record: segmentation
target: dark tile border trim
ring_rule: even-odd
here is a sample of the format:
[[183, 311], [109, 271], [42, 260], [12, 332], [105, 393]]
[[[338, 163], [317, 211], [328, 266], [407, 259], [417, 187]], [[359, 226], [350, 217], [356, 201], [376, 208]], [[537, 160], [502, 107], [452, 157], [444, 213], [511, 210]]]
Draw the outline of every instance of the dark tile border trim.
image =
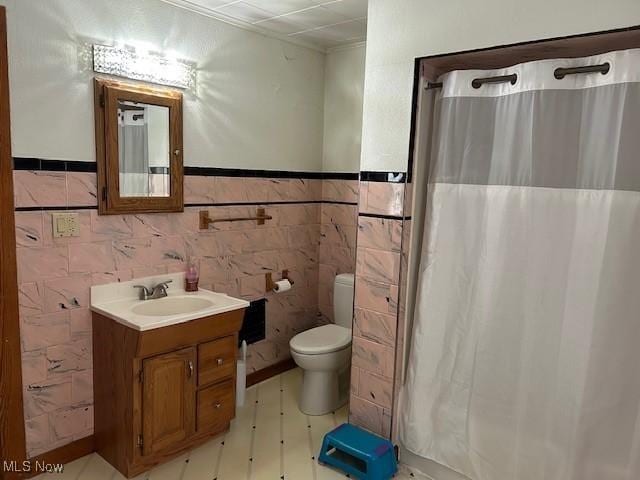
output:
[[56, 171], [79, 172], [89, 172], [95, 173], [97, 170], [97, 166], [95, 162], [74, 161], [62, 160], [52, 160], [35, 158], [13, 157], [14, 170]]
[[410, 216], [402, 216], [386, 215], [382, 214], [364, 213], [359, 213], [360, 218], [361, 217], [376, 218], [392, 220], [410, 220], [413, 218]]
[[[332, 204], [339, 205], [358, 206], [357, 202], [347, 202], [323, 200], [313, 200], [303, 201], [276, 201], [254, 202], [232, 202], [226, 203], [222, 202], [216, 203], [185, 203], [184, 208], [194, 208], [198, 207], [202, 208], [225, 207], [261, 206], [276, 205], [289, 205], [312, 204]], [[15, 211], [19, 212], [40, 211], [62, 211], [85, 210], [97, 210], [97, 205], [92, 206], [47, 206], [25, 207], [16, 207]]]
[[206, 167], [194, 167], [186, 166], [184, 169], [184, 175], [203, 176], [245, 177], [254, 178], [312, 179], [341, 180], [358, 180], [358, 172], [314, 172], [271, 170], [239, 169], [228, 168]]
[[[314, 172], [271, 170], [240, 169], [209, 167], [200, 167], [184, 166], [184, 175], [195, 176], [213, 176], [259, 178], [288, 179], [350, 180], [357, 180], [375, 182], [401, 183], [406, 181], [407, 172], [381, 172], [373, 171], [351, 172]], [[91, 161], [80, 161], [56, 160], [21, 157], [13, 157], [14, 170], [85, 172], [97, 172], [96, 162]]]
[[399, 183], [404, 183], [407, 176], [406, 172], [388, 172], [366, 171], [360, 171], [360, 181], [376, 182]]

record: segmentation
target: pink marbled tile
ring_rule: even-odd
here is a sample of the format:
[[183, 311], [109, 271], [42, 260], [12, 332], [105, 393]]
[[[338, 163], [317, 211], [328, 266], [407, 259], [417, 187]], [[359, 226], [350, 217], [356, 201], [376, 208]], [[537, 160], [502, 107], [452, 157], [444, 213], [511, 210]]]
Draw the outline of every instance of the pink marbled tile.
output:
[[80, 402], [91, 403], [93, 400], [93, 370], [90, 369], [85, 371], [73, 373], [72, 376], [72, 401], [75, 403], [82, 403]]
[[391, 379], [364, 370], [360, 370], [359, 379], [358, 395], [377, 405], [382, 407], [391, 408], [392, 404], [393, 384]]
[[113, 248], [113, 252], [117, 270], [124, 270], [138, 268], [146, 268], [150, 265], [148, 252], [151, 248], [151, 237], [147, 238], [141, 238], [121, 240], [114, 240], [112, 244]]
[[132, 238], [133, 233], [133, 217], [128, 215], [98, 215], [97, 211], [91, 209], [91, 237], [92, 241], [109, 240]]
[[95, 173], [75, 172], [66, 172], [67, 186], [67, 205], [72, 206], [97, 206], [97, 176]]
[[109, 272], [116, 269], [111, 241], [105, 242], [97, 242], [81, 244], [74, 244], [69, 246], [69, 273], [86, 273]]
[[397, 252], [401, 251], [402, 221], [398, 220], [392, 220], [379, 218], [359, 217], [358, 228], [358, 247], [370, 248]]
[[272, 183], [269, 179], [261, 178], [244, 178], [244, 187], [246, 190], [246, 201], [253, 202], [264, 202], [268, 201], [271, 194], [270, 190]]
[[320, 224], [320, 212], [321, 206], [318, 204], [299, 204], [297, 205], [281, 205], [278, 209], [280, 212], [280, 220], [279, 224], [284, 226], [295, 225], [299, 225]]
[[364, 370], [389, 378], [393, 378], [394, 368], [394, 349], [356, 336], [354, 336], [352, 346], [352, 364]]
[[131, 274], [132, 279], [134, 278], [138, 278], [150, 276], [160, 275], [168, 273], [167, 266], [163, 265], [158, 266], [152, 266], [133, 268]]
[[51, 378], [33, 385], [29, 385], [25, 388], [23, 393], [24, 399], [25, 418], [31, 418], [63, 408], [71, 403], [71, 377], [62, 377]]
[[22, 352], [22, 378], [24, 387], [36, 383], [45, 381], [47, 378], [47, 363], [46, 352], [43, 350], [36, 350], [28, 352]]
[[397, 286], [387, 284], [373, 281], [363, 277], [356, 277], [355, 288], [355, 306], [381, 313], [395, 315], [397, 314], [397, 310], [398, 290]]
[[321, 243], [319, 251], [319, 261], [324, 264], [335, 266], [338, 273], [353, 273], [355, 270], [355, 261], [356, 259], [355, 250], [325, 243]]
[[383, 409], [382, 428], [382, 436], [386, 438], [391, 439], [393, 423], [392, 413], [386, 408]]
[[33, 207], [56, 206], [67, 206], [67, 196], [66, 176], [64, 172], [38, 171], [17, 170], [13, 172], [14, 176], [14, 187], [15, 207]]
[[329, 204], [322, 204], [321, 211], [321, 223], [326, 224], [336, 224], [348, 226], [353, 226], [357, 225], [357, 208], [351, 205]]
[[383, 434], [383, 409], [376, 405], [355, 395], [351, 395], [349, 405], [349, 422], [355, 425], [366, 429], [376, 434], [381, 435]]
[[322, 305], [333, 305], [333, 284], [329, 283], [320, 283], [318, 287], [318, 303]]
[[266, 180], [267, 184], [268, 201], [289, 201], [294, 200], [291, 193], [290, 180], [282, 178], [275, 178]]
[[17, 246], [28, 247], [39, 247], [43, 246], [43, 227], [42, 212], [25, 212], [17, 211], [15, 215], [16, 241]]
[[90, 302], [91, 274], [76, 274], [68, 277], [44, 281], [44, 308], [46, 312], [53, 312], [78, 308], [89, 308]]
[[265, 229], [242, 232], [235, 232], [238, 233], [242, 233], [244, 237], [244, 249], [242, 253], [253, 253], [270, 250], [281, 250], [289, 247], [288, 240], [287, 230], [280, 228], [265, 228]]
[[[91, 274], [91, 285], [97, 285], [128, 281], [134, 278], [131, 270], [125, 270], [123, 271], [101, 271], [97, 273]], [[163, 271], [158, 273], [167, 273]], [[136, 277], [143, 276], [145, 275], [139, 275]]]
[[212, 287], [210, 287], [213, 291], [217, 292], [224, 293], [231, 296], [240, 296], [239, 283], [239, 279], [233, 279], [231, 280], [222, 282], [218, 282], [214, 283]]
[[196, 176], [186, 175], [184, 178], [184, 203], [215, 203], [216, 201], [215, 177], [203, 176]]
[[357, 255], [356, 272], [359, 277], [364, 277], [374, 281], [398, 285], [399, 281], [400, 271], [400, 253], [362, 248], [358, 248]]
[[[262, 186], [256, 182], [250, 186], [248, 180], [256, 180], [242, 177], [214, 177], [216, 197], [216, 201], [222, 203], [257, 201], [266, 201], [267, 195], [266, 187]], [[251, 192], [250, 189], [252, 187], [258, 188], [256, 192]], [[248, 200], [251, 198], [259, 198], [256, 200]]]
[[247, 372], [253, 372], [259, 370], [290, 357], [290, 351], [289, 347], [269, 340], [264, 340], [249, 346], [247, 361]]
[[218, 234], [207, 233], [203, 234], [191, 234], [189, 233], [183, 236], [185, 245], [185, 255], [200, 258], [219, 256], [226, 252], [223, 245], [222, 246], [219, 240], [223, 237], [218, 236]]
[[358, 186], [358, 180], [322, 180], [322, 199], [326, 201], [349, 202], [357, 203], [359, 191]]
[[320, 263], [319, 265], [318, 280], [320, 284], [325, 283], [332, 285], [334, 284], [335, 278], [338, 272], [336, 267], [332, 265]]
[[253, 300], [264, 297], [265, 293], [265, 279], [264, 275], [258, 275], [245, 277], [240, 278], [240, 295], [244, 298]]
[[31, 248], [18, 247], [17, 252], [18, 282], [23, 283], [32, 282], [44, 279], [67, 276], [68, 272], [68, 251], [66, 247], [53, 247]]
[[92, 332], [92, 312], [87, 308], [80, 308], [78, 309], [74, 309], [69, 312], [69, 320], [71, 339], [76, 340], [82, 338], [90, 337]]
[[319, 244], [320, 238], [320, 225], [316, 224], [317, 225], [296, 225], [288, 227], [288, 245], [293, 248], [305, 247], [309, 245], [315, 245]]
[[322, 199], [322, 180], [310, 179], [290, 179], [290, 195], [292, 200], [297, 201], [318, 201]]
[[200, 260], [200, 281], [210, 285], [211, 284], [221, 282], [225, 282], [232, 278], [231, 275], [230, 259], [227, 257], [205, 257]]
[[349, 225], [330, 224], [321, 224], [321, 242], [325, 244], [334, 245], [353, 249], [355, 252], [357, 227]]
[[23, 283], [18, 285], [18, 295], [20, 316], [23, 317], [39, 314], [43, 312], [44, 305], [42, 284], [39, 282], [31, 282], [29, 283]]
[[278, 258], [271, 254], [266, 254], [262, 252], [255, 253], [236, 255], [229, 257], [229, 266], [230, 270], [229, 274], [233, 277], [240, 277], [264, 274], [268, 272], [275, 272], [278, 268]]
[[400, 216], [403, 215], [404, 183], [372, 182], [361, 182], [361, 188], [363, 192], [360, 197], [360, 213], [366, 213]]
[[218, 249], [216, 254], [223, 255], [235, 255], [254, 252], [249, 246], [251, 239], [248, 235], [248, 232], [242, 231], [225, 231], [221, 232], [217, 232], [214, 236], [201, 240], [207, 242], [215, 241]]
[[131, 220], [133, 231], [133, 236], [137, 238], [153, 236], [177, 236], [187, 234], [197, 234], [199, 231], [199, 222], [198, 211], [194, 209], [187, 209], [186, 212], [165, 214], [164, 213], [146, 214], [139, 214], [134, 216]]
[[359, 395], [359, 390], [358, 392], [359, 386], [360, 370], [358, 367], [351, 365], [350, 382], [350, 393], [354, 395]]
[[50, 419], [52, 441], [57, 441], [67, 439], [73, 439], [75, 435], [93, 428], [93, 406], [89, 405], [81, 404], [54, 411], [49, 415]]
[[21, 335], [22, 351], [25, 352], [45, 348], [49, 346], [64, 343], [70, 341], [69, 315], [67, 311], [62, 312], [32, 316], [21, 318]]
[[49, 450], [50, 448], [50, 432], [49, 417], [46, 413], [35, 417], [25, 420], [25, 431], [28, 457], [32, 458]]
[[384, 314], [360, 308], [355, 308], [354, 325], [354, 335], [394, 348], [396, 343], [396, 316]]
[[92, 347], [91, 342], [91, 338], [83, 338], [66, 344], [52, 346], [47, 348], [48, 372], [49, 376], [65, 375], [90, 369], [92, 365], [92, 357], [91, 353]]

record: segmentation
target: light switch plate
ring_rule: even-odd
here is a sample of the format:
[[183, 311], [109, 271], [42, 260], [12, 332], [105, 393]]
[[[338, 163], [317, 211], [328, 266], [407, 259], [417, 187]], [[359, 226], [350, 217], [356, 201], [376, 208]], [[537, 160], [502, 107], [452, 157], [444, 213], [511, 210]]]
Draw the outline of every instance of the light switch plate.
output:
[[77, 237], [80, 235], [79, 226], [79, 217], [78, 213], [52, 213], [53, 238], [66, 237]]

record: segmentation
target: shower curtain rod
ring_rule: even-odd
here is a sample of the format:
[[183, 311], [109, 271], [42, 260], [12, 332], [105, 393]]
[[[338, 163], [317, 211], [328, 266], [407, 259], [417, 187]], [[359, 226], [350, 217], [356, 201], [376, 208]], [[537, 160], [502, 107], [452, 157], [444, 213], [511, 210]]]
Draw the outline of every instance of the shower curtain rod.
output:
[[[611, 64], [607, 62], [599, 65], [564, 68], [558, 68], [554, 70], [554, 77], [560, 80], [569, 75], [592, 73], [599, 73], [606, 75], [610, 70]], [[472, 84], [473, 88], [480, 88], [483, 84], [494, 83], [503, 83], [510, 82], [513, 86], [517, 81], [517, 74], [511, 74], [511, 75], [477, 78], [472, 80]], [[425, 90], [443, 88], [443, 82], [427, 82]]]

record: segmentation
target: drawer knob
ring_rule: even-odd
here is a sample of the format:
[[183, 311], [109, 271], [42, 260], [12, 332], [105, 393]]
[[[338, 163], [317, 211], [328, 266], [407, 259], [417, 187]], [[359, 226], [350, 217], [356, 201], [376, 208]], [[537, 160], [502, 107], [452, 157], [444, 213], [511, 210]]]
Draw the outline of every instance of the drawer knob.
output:
[[219, 402], [214, 405], [214, 406], [216, 409], [220, 409], [221, 407], [221, 402], [220, 404]]
[[218, 366], [219, 366], [223, 365], [224, 361], [223, 358], [217, 358], [217, 360], [216, 361]]

